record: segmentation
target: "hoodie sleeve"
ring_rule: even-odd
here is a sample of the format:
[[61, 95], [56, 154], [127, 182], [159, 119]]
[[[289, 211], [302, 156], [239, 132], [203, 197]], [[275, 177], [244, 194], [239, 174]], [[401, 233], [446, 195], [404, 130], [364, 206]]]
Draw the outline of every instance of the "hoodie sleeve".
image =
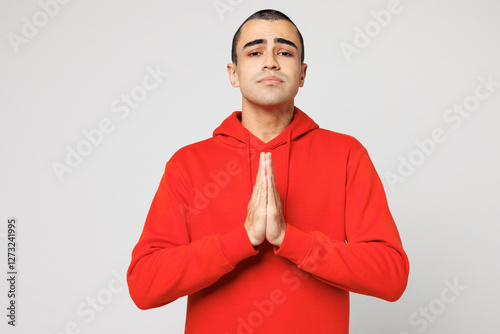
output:
[[220, 277], [234, 269], [238, 262], [257, 253], [250, 243], [246, 232], [242, 224], [227, 233], [210, 235], [195, 241], [191, 241], [188, 228], [189, 218], [187, 212], [190, 194], [189, 187], [180, 169], [174, 163], [168, 162], [165, 171], [148, 213], [142, 234], [132, 253], [132, 259], [127, 274], [127, 279], [130, 295], [137, 306], [141, 309], [147, 309], [161, 306], [171, 302], [178, 298], [200, 290], [216, 282]]
[[320, 231], [304, 232], [288, 224], [283, 242], [280, 248], [275, 248], [275, 253], [293, 262], [301, 269], [310, 273], [323, 282], [339, 288], [392, 301], [398, 300], [406, 288], [409, 270], [408, 258], [403, 249], [397, 228], [388, 207], [384, 189], [365, 148], [362, 147], [348, 158], [346, 174], [345, 227], [345, 241], [332, 240]]

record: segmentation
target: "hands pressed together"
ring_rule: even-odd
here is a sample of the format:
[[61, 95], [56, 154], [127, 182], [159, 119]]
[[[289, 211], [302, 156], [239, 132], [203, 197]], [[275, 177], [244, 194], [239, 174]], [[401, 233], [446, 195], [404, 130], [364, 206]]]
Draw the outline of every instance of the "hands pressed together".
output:
[[244, 225], [253, 246], [255, 247], [259, 245], [266, 239], [274, 246], [281, 246], [285, 234], [286, 224], [284, 215], [282, 209], [278, 191], [276, 187], [275, 179], [271, 156], [270, 152], [265, 153], [261, 151], [259, 162], [259, 167], [252, 195], [248, 205], [247, 216]]

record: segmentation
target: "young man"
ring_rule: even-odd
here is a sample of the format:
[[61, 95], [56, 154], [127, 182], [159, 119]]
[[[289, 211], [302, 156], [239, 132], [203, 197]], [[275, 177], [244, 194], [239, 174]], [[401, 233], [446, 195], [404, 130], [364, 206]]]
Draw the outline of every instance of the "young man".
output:
[[299, 31], [289, 18], [277, 11], [265, 10], [251, 15], [237, 31], [233, 40], [232, 61], [227, 67], [231, 84], [241, 89], [243, 111], [232, 113], [214, 132], [212, 138], [181, 148], [169, 160], [147, 217], [142, 235], [133, 252], [128, 274], [129, 291], [136, 305], [142, 309], [159, 307], [188, 294], [185, 333], [349, 333], [349, 290], [393, 301], [400, 297], [407, 284], [409, 266], [379, 178], [364, 147], [354, 138], [323, 129], [294, 105], [294, 98], [304, 83], [307, 67], [304, 61], [304, 44]]

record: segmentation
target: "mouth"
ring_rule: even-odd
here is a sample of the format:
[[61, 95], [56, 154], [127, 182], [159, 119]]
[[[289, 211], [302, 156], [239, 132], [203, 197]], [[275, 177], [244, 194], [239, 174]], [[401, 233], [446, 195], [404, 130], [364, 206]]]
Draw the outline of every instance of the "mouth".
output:
[[258, 81], [258, 83], [267, 84], [278, 84], [283, 83], [283, 80], [282, 80], [276, 76], [266, 76]]

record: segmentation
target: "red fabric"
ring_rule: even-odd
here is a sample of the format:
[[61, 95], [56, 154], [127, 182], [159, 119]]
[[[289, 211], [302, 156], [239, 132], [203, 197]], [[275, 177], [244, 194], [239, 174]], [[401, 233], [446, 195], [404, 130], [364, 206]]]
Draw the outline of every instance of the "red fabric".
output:
[[[383, 187], [365, 148], [353, 137], [322, 129], [300, 109], [295, 108], [293, 121], [282, 133], [268, 143], [264, 143], [247, 131], [240, 123], [241, 112], [234, 112], [215, 130], [212, 138], [181, 148], [169, 160], [147, 217], [141, 237], [134, 249], [127, 277], [131, 296], [138, 307], [144, 309], [162, 306], [188, 294], [186, 333], [301, 333], [348, 333], [349, 319], [349, 291], [370, 295], [390, 301], [396, 301], [406, 288], [409, 266], [398, 232], [388, 207]], [[272, 152], [277, 187], [283, 204], [287, 226], [284, 239], [280, 249], [265, 242], [256, 250], [252, 247], [243, 225], [256, 176], [260, 151]]]

